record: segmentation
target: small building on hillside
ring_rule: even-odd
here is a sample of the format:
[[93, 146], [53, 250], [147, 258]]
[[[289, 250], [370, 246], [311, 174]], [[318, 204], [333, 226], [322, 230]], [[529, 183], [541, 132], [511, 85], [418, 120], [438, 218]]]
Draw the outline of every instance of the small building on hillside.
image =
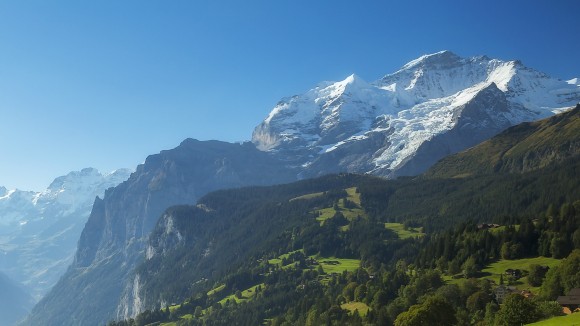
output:
[[494, 290], [496, 301], [501, 304], [505, 298], [507, 296], [512, 293], [514, 293], [518, 292], [517, 288], [515, 286], [511, 286], [501, 285]]
[[506, 269], [505, 272], [506, 275], [509, 276], [510, 276], [517, 280], [518, 278], [519, 280], [522, 276], [522, 271], [519, 269]]
[[575, 288], [569, 291], [568, 295], [564, 296], [559, 296], [556, 301], [563, 307], [563, 311], [566, 313], [570, 313], [580, 308], [580, 288]]
[[480, 230], [491, 229], [500, 227], [502, 225], [496, 224], [487, 223], [483, 223], [481, 224], [480, 224], [476, 227]]

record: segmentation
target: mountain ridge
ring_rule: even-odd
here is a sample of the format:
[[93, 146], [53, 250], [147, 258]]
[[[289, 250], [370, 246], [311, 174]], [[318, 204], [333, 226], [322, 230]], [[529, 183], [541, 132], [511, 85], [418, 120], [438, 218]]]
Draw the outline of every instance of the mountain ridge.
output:
[[520, 124], [509, 128], [493, 138], [465, 151], [446, 157], [428, 170], [424, 176], [428, 177], [448, 178], [468, 176], [472, 173], [483, 174], [514, 172], [520, 173], [536, 169], [580, 155], [580, 104], [574, 108], [549, 118], [538, 121]]

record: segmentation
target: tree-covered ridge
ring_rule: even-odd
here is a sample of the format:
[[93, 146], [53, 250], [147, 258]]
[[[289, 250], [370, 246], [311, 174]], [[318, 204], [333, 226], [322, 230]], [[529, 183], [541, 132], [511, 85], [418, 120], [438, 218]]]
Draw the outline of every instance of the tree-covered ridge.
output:
[[580, 154], [580, 104], [574, 109], [540, 121], [520, 124], [510, 128], [489, 140], [467, 150], [443, 159], [432, 167], [425, 173], [426, 177], [448, 178], [469, 176], [479, 174], [526, 172], [545, 167], [556, 162], [561, 162]]
[[[426, 318], [435, 324], [448, 325], [510, 325], [533, 321], [559, 314], [560, 307], [551, 300], [572, 288], [580, 286], [579, 266], [580, 250], [580, 201], [573, 203], [566, 203], [556, 210], [552, 206], [532, 220], [525, 217], [507, 217], [496, 220], [503, 226], [496, 229], [486, 229], [473, 222], [464, 222], [447, 230], [412, 239], [399, 239], [391, 233], [382, 233], [373, 218], [352, 220], [345, 232], [339, 216], [329, 219], [322, 226], [318, 223], [305, 226], [305, 230], [319, 229], [318, 233], [295, 231], [290, 239], [295, 239], [294, 246], [282, 241], [264, 252], [240, 264], [238, 268], [213, 282], [207, 282], [182, 304], [173, 308], [145, 312], [132, 321], [122, 322], [116, 325], [145, 325], [151, 322], [173, 322], [179, 325], [250, 325], [266, 323], [272, 325], [341, 325], [345, 324], [374, 325], [420, 325]], [[481, 272], [482, 268], [491, 262], [501, 259], [513, 260], [522, 257], [540, 256], [568, 257], [558, 266], [538, 277], [541, 287], [534, 300], [508, 296], [500, 308], [495, 297], [495, 289], [499, 284], [489, 281]], [[319, 262], [323, 247], [316, 247], [323, 240], [329, 239], [331, 233], [337, 234], [336, 245], [348, 252], [348, 244], [361, 244], [360, 249], [350, 248], [350, 254], [361, 259], [358, 269], [335, 274], [327, 272]], [[460, 280], [446, 283], [444, 275], [461, 276]], [[280, 252], [301, 247], [286, 254], [268, 259]], [[506, 275], [505, 286], [517, 281]], [[525, 272], [532, 274], [535, 266], [528, 266]], [[551, 238], [548, 247], [543, 249], [546, 238]], [[348, 307], [361, 307], [357, 311]], [[359, 237], [372, 235], [363, 240]]]
[[[342, 228], [350, 223], [341, 213], [321, 224], [317, 219], [319, 209], [337, 207], [340, 200], [343, 204], [348, 196], [345, 190], [364, 180], [374, 180], [374, 177], [351, 175], [336, 175], [282, 186], [262, 187], [219, 191], [202, 198], [197, 206], [182, 206], [169, 208], [150, 237], [150, 251], [155, 253], [138, 268], [136, 272], [144, 283], [141, 288], [143, 296], [152, 302], [178, 302], [189, 296], [195, 289], [205, 286], [205, 280], [229, 274], [241, 265], [262, 258], [269, 259], [294, 250], [303, 249], [310, 255], [319, 252], [324, 256], [350, 257], [355, 255], [349, 247], [340, 243], [341, 233], [336, 233], [334, 228]], [[325, 194], [306, 200], [291, 200], [304, 194], [321, 192]], [[267, 257], [262, 253], [278, 248]], [[381, 233], [390, 233], [384, 227]], [[170, 230], [180, 234], [174, 236]], [[309, 234], [318, 235], [313, 238]]]
[[[249, 256], [271, 248], [282, 248], [270, 258], [308, 246], [315, 246], [325, 256], [353, 257], [354, 253], [344, 244], [340, 244], [333, 229], [320, 228], [320, 212], [335, 212], [332, 207], [351, 202], [345, 190], [357, 186], [364, 215], [381, 226], [380, 231], [385, 233], [384, 222], [400, 221], [410, 227], [421, 227], [428, 233], [447, 228], [458, 221], [471, 220], [486, 222], [505, 215], [518, 216], [536, 214], [547, 209], [550, 203], [560, 206], [563, 201], [571, 202], [580, 196], [577, 178], [578, 162], [511, 177], [486, 176], [461, 179], [406, 179], [391, 181], [366, 176], [348, 175], [330, 176], [281, 186], [248, 188], [218, 191], [203, 198], [196, 207], [186, 206], [169, 209], [164, 216], [171, 216], [173, 228], [179, 230], [183, 239], [179, 246], [172, 246], [170, 241], [161, 241], [166, 231], [165, 222], [162, 218], [149, 239], [153, 252], [168, 252], [155, 255], [136, 271], [145, 284], [140, 287], [149, 305], [158, 302], [177, 302], [189, 295], [199, 284], [200, 280], [227, 273], [237, 264], [247, 261]], [[343, 231], [350, 221], [339, 211], [333, 222]], [[294, 200], [299, 196], [323, 192], [325, 196], [313, 196], [306, 200]], [[296, 237], [298, 231], [310, 234], [303, 241]], [[373, 232], [361, 235], [362, 239], [371, 237]], [[361, 246], [355, 242], [352, 247]]]
[[[575, 164], [525, 174], [513, 179], [502, 177], [495, 180], [490, 176], [457, 180], [436, 180], [406, 179], [391, 181], [353, 175], [333, 176], [286, 185], [220, 191], [207, 196], [195, 207], [185, 206], [172, 208], [164, 215], [173, 217], [173, 228], [180, 231], [183, 243], [155, 243], [167, 233], [162, 218], [150, 241], [158, 253], [166, 245], [165, 254], [156, 254], [137, 271], [145, 281], [143, 295], [149, 298], [159, 295], [157, 302], [185, 303], [163, 313], [165, 319], [153, 318], [153, 311], [146, 312], [135, 320], [173, 320], [180, 323], [221, 325], [243, 320], [245, 324], [268, 322], [274, 325], [289, 324], [310, 324], [331, 323], [380, 325], [394, 323], [398, 315], [422, 301], [424, 296], [440, 293], [444, 300], [462, 291], [461, 300], [450, 303], [461, 325], [469, 319], [483, 320], [489, 307], [489, 318], [500, 308], [494, 304], [493, 284], [483, 279], [445, 285], [444, 279], [451, 276], [479, 278], [482, 269], [492, 261], [542, 255], [563, 258], [580, 245], [579, 221], [580, 203], [565, 199], [574, 195], [573, 186], [578, 184]], [[531, 213], [527, 201], [515, 201], [505, 207], [499, 202], [476, 206], [482, 216], [494, 216], [478, 222], [494, 222], [503, 226], [495, 230], [478, 230], [476, 219], [469, 218], [473, 208], [459, 200], [444, 202], [449, 212], [462, 212], [454, 216], [441, 210], [429, 215], [411, 215], [426, 208], [417, 206], [406, 215], [388, 215], [393, 196], [410, 195], [408, 188], [416, 189], [414, 200], [435, 203], [429, 196], [442, 196], [429, 187], [444, 189], [448, 182], [457, 185], [447, 192], [453, 198], [467, 198], [473, 190], [465, 190], [465, 185], [475, 184], [477, 180], [491, 180], [480, 194], [484, 198], [491, 192], [507, 194], [517, 185], [521, 194], [534, 194], [533, 207], [546, 207]], [[325, 272], [324, 257], [357, 259], [361, 262], [359, 270], [335, 274]], [[401, 239], [385, 227], [385, 222], [399, 220], [409, 228], [421, 227], [428, 233], [420, 238]], [[347, 218], [340, 212], [353, 204], [364, 211], [360, 218]], [[570, 187], [537, 187], [543, 182], [565, 179], [568, 174]], [[554, 299], [553, 293], [565, 291], [563, 284], [552, 282], [551, 290], [542, 290], [546, 298]], [[319, 211], [334, 210], [335, 214], [321, 223]], [[354, 188], [360, 198], [359, 204], [350, 200], [348, 189]], [[463, 306], [475, 292], [482, 292], [473, 298], [478, 309]], [[555, 205], [539, 205], [548, 198], [557, 198]], [[431, 186], [419, 187], [422, 182]], [[418, 308], [410, 311], [425, 311]]]

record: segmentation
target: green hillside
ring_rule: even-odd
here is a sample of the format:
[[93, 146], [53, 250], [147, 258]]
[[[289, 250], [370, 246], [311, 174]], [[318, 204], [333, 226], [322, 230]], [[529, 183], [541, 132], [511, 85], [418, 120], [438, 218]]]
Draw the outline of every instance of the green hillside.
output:
[[570, 315], [564, 316], [560, 316], [533, 323], [526, 325], [533, 326], [576, 326], [580, 325], [580, 313], [575, 313]]
[[580, 104], [574, 109], [538, 122], [524, 123], [510, 128], [497, 136], [470, 149], [443, 159], [425, 173], [425, 177], [448, 178], [464, 177], [477, 174], [525, 172], [545, 167], [556, 162], [561, 162], [580, 154]]

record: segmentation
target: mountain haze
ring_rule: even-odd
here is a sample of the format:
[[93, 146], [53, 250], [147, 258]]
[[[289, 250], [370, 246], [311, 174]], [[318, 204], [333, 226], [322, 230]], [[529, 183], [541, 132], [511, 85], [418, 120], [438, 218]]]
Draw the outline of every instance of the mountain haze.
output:
[[9, 326], [13, 325], [28, 314], [34, 303], [34, 299], [18, 284], [9, 278], [4, 273], [0, 272], [0, 326]]
[[0, 189], [0, 270], [25, 287], [37, 301], [56, 283], [73, 259], [78, 239], [90, 213], [95, 197], [104, 195], [106, 189], [117, 185], [129, 177], [130, 171], [126, 169], [120, 169], [108, 174], [103, 174], [92, 168], [87, 168], [80, 171], [75, 171], [55, 179], [44, 192], [40, 192]]
[[[55, 179], [44, 192], [21, 191], [17, 189], [9, 190], [0, 186], [0, 273], [7, 274], [2, 280], [6, 282], [10, 278], [12, 283], [0, 286], [3, 291], [2, 301], [10, 304], [1, 306], [8, 308], [0, 310], [0, 321], [11, 321], [8, 325], [23, 317], [31, 310], [34, 303], [39, 301], [52, 287], [64, 273], [73, 260], [79, 237], [90, 213], [95, 196], [103, 196], [105, 189], [115, 186], [129, 177], [130, 171], [126, 169], [120, 169], [104, 175], [92, 167], [79, 171], [75, 171]], [[22, 305], [17, 307], [16, 302]]]

